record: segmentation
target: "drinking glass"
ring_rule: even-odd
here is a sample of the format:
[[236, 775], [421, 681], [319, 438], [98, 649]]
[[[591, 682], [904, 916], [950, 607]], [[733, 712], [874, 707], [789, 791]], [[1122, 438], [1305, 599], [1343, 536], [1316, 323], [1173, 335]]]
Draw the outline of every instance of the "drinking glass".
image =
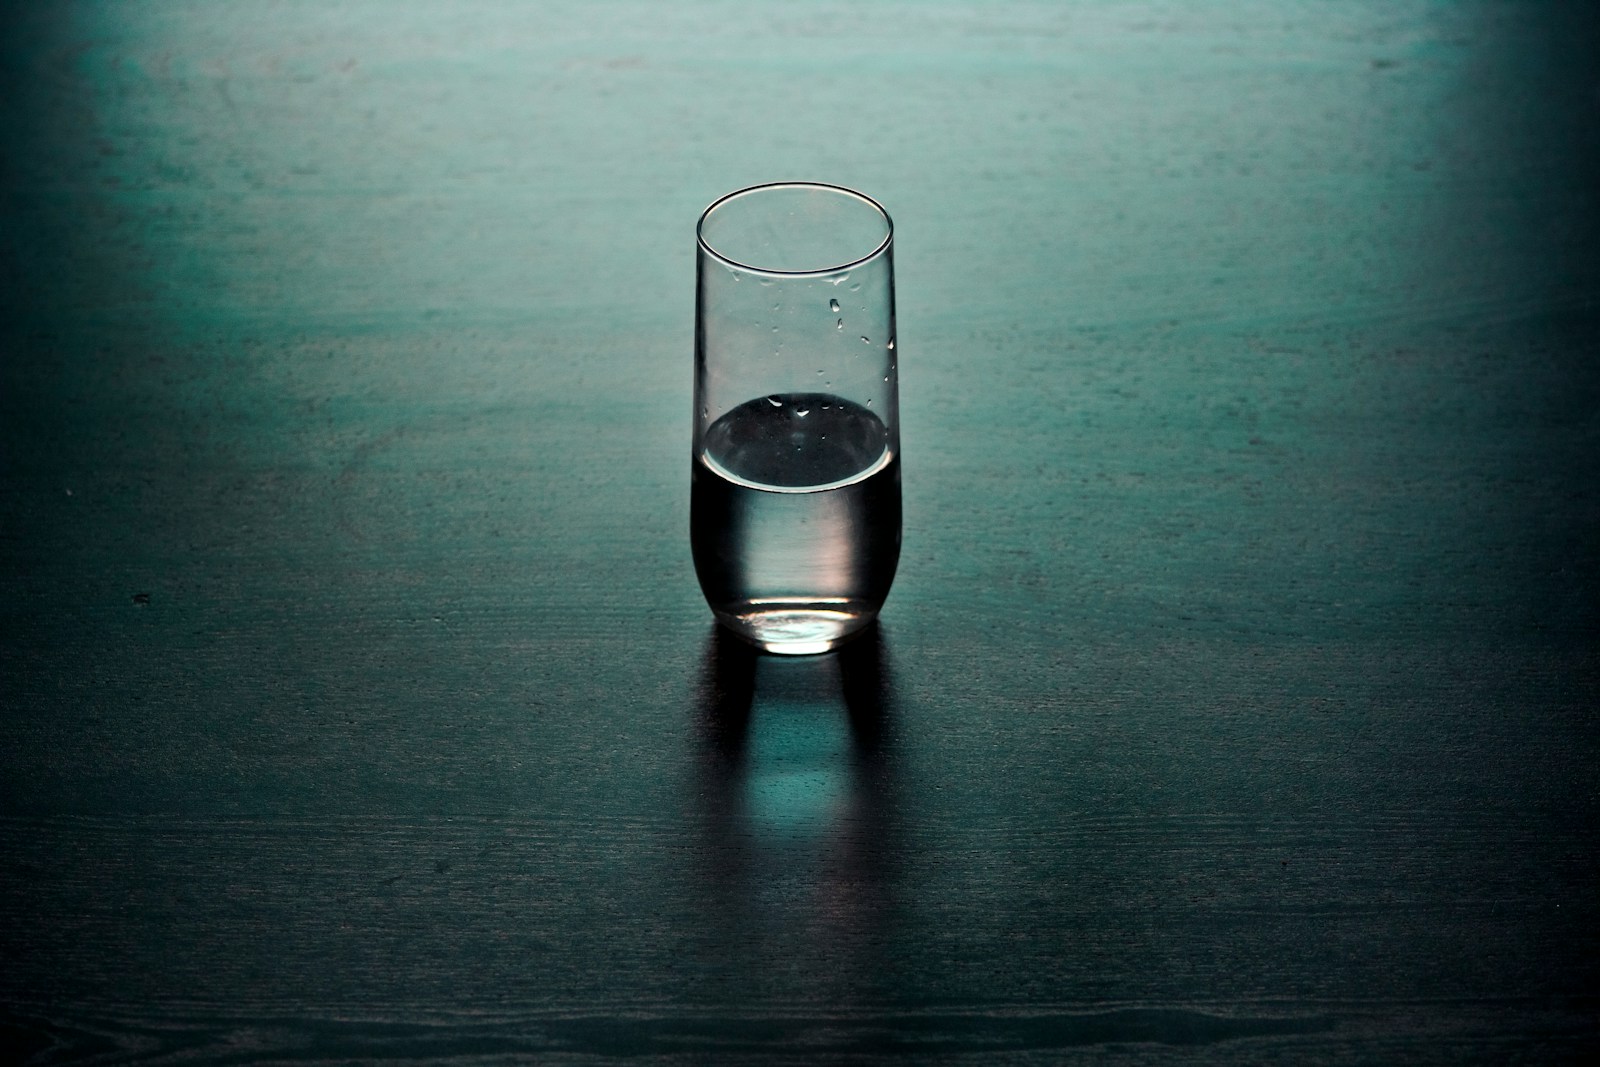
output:
[[823, 184], [785, 181], [730, 193], [707, 208], [698, 225], [691, 541], [698, 580], [715, 617], [736, 634], [771, 653], [824, 653], [873, 622], [887, 596], [898, 562], [901, 533], [900, 456], [891, 219], [877, 202], [855, 191]]

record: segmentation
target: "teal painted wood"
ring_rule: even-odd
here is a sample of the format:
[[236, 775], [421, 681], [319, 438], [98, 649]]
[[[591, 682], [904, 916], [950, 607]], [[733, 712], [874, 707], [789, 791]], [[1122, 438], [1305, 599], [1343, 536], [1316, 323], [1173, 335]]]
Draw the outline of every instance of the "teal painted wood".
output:
[[[1595, 21], [1580, 4], [1109, 5], [236, 4], [44, 5], [0, 15], [0, 1039], [22, 1057], [551, 1059], [850, 1061], [878, 1054], [1000, 1062], [1568, 1059], [1596, 1044], [1597, 340]], [[879, 636], [839, 659], [758, 661], [713, 639], [687, 553], [693, 218], [718, 193], [784, 176], [853, 184], [896, 215], [906, 483], [906, 550]]]

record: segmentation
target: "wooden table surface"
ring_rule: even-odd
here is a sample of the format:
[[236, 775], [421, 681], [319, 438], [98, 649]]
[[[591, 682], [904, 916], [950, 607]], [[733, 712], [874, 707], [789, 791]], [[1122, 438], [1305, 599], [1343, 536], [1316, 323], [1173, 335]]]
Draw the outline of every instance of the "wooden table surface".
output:
[[[0, 16], [0, 1038], [5, 1062], [848, 1062], [1553, 1062], [1600, 1045], [1600, 723], [1600, 33], [1587, 3], [471, 3], [9, 3]], [[901, 570], [877, 632], [838, 656], [754, 657], [715, 636], [687, 545], [694, 218], [719, 193], [784, 177], [846, 183], [881, 199], [897, 220], [906, 525]]]

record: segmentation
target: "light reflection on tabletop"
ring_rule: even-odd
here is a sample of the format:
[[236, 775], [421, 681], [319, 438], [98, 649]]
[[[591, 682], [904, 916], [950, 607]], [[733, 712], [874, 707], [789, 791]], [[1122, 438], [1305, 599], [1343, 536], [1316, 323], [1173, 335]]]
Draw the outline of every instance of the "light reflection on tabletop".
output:
[[[704, 834], [698, 873], [706, 892], [706, 940], [737, 959], [759, 960], [789, 942], [811, 945], [824, 938], [836, 945], [822, 988], [871, 988], [888, 981], [885, 964], [872, 950], [885, 937], [860, 938], [860, 930], [884, 931], [893, 918], [896, 880], [890, 859], [894, 852], [892, 689], [887, 641], [876, 625], [838, 651], [806, 658], [762, 654], [718, 628], [707, 640], [699, 705], [702, 756], [696, 784]], [[804, 986], [815, 991], [817, 975]]]

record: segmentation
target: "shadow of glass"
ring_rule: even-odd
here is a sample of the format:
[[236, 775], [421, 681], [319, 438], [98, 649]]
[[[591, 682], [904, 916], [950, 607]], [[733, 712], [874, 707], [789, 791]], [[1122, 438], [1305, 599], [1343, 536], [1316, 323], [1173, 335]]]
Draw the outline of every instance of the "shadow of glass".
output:
[[718, 627], [707, 639], [698, 705], [701, 759], [696, 787], [702, 830], [699, 877], [707, 906], [707, 943], [718, 947], [719, 963], [768, 969], [779, 960], [792, 980], [809, 982], [803, 993], [814, 996], [842, 983], [855, 991], [882, 978], [881, 950], [894, 909], [897, 847], [894, 806], [893, 686], [887, 640], [876, 625], [840, 650], [816, 656], [786, 657], [763, 654]]
[[767, 695], [785, 695], [799, 686], [811, 689], [809, 698], [827, 701], [827, 681], [834, 680], [833, 701], [845, 711], [857, 758], [870, 763], [882, 760], [893, 695], [887, 642], [879, 625], [875, 624], [857, 638], [834, 652], [804, 657], [783, 657], [764, 654], [721, 627], [714, 627], [706, 642], [698, 704], [703, 737], [709, 750], [727, 765], [736, 764], [743, 756], [759, 684]]

